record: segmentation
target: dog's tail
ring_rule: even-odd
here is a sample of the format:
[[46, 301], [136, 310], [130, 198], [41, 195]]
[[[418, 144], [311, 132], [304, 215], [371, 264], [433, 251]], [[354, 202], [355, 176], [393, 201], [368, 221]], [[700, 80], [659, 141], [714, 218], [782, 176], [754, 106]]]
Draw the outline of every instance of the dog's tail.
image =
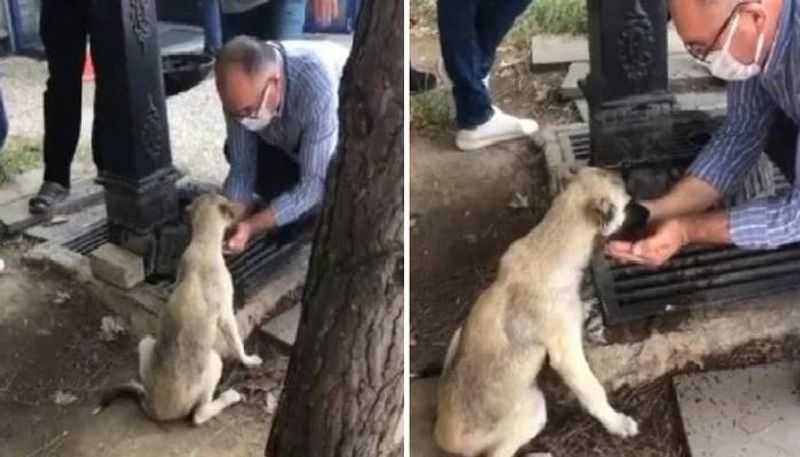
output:
[[113, 386], [102, 393], [100, 398], [99, 405], [93, 410], [92, 414], [97, 414], [113, 402], [116, 398], [124, 397], [133, 399], [147, 416], [151, 416], [146, 405], [147, 392], [143, 385], [135, 380], [132, 380], [125, 383]]

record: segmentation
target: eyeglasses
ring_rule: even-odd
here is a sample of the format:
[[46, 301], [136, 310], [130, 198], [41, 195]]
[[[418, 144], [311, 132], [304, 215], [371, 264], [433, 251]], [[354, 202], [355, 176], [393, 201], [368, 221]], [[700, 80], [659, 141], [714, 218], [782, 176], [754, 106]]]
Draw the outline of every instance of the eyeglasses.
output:
[[238, 119], [254, 118], [258, 117], [259, 112], [261, 109], [265, 101], [266, 94], [271, 82], [276, 78], [268, 78], [260, 94], [258, 105], [253, 107], [248, 107], [239, 112], [229, 112], [228, 114], [232, 117]]
[[703, 63], [709, 63], [707, 59], [709, 55], [717, 45], [724, 32], [729, 26], [736, 14], [738, 9], [743, 5], [753, 3], [761, 3], [761, 0], [751, 0], [739, 2], [733, 7], [731, 12], [721, 27], [716, 34], [715, 37], [710, 46], [706, 46], [699, 43], [686, 43], [685, 47], [688, 53], [694, 58]]

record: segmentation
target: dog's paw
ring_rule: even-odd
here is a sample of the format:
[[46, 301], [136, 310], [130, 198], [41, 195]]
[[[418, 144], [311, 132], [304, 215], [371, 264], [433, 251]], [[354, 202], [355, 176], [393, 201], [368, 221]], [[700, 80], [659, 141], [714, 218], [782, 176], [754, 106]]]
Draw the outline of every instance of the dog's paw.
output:
[[237, 391], [233, 389], [229, 389], [220, 394], [220, 399], [224, 402], [228, 404], [232, 404], [240, 402], [244, 400], [244, 396]]
[[634, 419], [622, 413], [618, 413], [611, 424], [609, 424], [608, 431], [613, 434], [625, 438], [632, 437], [638, 435], [638, 424]]
[[247, 355], [241, 360], [244, 365], [248, 367], [253, 367], [260, 366], [263, 362], [261, 358], [259, 356], [255, 355]]

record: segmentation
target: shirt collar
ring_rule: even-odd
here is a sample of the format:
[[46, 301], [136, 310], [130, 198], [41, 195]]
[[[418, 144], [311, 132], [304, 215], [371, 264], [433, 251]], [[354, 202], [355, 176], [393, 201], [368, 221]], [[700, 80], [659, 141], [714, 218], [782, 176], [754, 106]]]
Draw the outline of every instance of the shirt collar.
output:
[[286, 95], [288, 92], [289, 81], [288, 76], [289, 74], [285, 48], [279, 41], [266, 41], [267, 44], [276, 48], [279, 56], [281, 69], [281, 100], [276, 115], [278, 117], [282, 116], [286, 103]]
[[778, 26], [768, 59], [765, 65], [763, 75], [766, 75], [774, 71], [776, 66], [779, 66], [785, 59], [791, 38], [793, 15], [793, 5], [796, 0], [783, 0]]

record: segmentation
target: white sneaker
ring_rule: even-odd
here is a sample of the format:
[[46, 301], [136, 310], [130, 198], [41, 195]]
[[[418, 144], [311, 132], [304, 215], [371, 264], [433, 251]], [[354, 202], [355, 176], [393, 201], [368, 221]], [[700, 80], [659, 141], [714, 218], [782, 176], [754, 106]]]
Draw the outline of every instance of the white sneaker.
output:
[[463, 151], [473, 150], [489, 146], [499, 142], [506, 141], [533, 135], [538, 131], [539, 127], [537, 123], [532, 119], [519, 118], [506, 114], [496, 108], [493, 116], [484, 123], [471, 130], [462, 129], [457, 132], [455, 141], [458, 148]]

